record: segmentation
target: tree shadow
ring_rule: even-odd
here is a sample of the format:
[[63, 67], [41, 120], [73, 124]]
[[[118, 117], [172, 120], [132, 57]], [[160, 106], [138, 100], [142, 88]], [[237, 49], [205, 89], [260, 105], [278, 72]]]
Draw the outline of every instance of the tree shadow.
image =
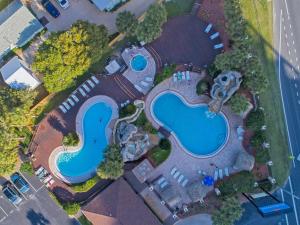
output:
[[58, 117], [54, 115], [50, 115], [47, 120], [50, 125], [51, 126], [56, 130], [60, 132], [65, 136], [69, 132], [65, 125], [60, 121]]
[[33, 209], [30, 209], [27, 213], [26, 218], [30, 221], [32, 225], [45, 225], [50, 224], [50, 221], [44, 217], [44, 215], [40, 213], [35, 212]]

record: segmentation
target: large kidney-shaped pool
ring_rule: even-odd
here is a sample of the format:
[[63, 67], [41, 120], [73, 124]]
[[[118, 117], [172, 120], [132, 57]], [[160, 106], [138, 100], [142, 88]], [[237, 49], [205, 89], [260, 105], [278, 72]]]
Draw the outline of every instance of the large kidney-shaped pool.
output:
[[153, 100], [151, 105], [152, 111], [152, 115], [157, 122], [173, 134], [185, 150], [194, 156], [201, 157], [208, 157], [214, 155], [223, 147], [227, 140], [228, 134], [228, 122], [224, 115], [221, 113], [211, 116], [208, 112], [208, 106], [203, 104], [201, 105], [191, 105], [186, 102], [184, 98], [172, 92], [166, 92], [159, 95]]
[[82, 140], [83, 142], [79, 149], [75, 149], [74, 151], [62, 151], [57, 155], [56, 162], [56, 166], [59, 172], [62, 176], [71, 180], [77, 180], [73, 178], [78, 178], [78, 180], [86, 179], [95, 173], [96, 169], [100, 163], [103, 159], [103, 151], [108, 144], [108, 140], [106, 132], [106, 128], [111, 120], [112, 114], [112, 109], [110, 105], [104, 102], [98, 102], [93, 104], [88, 107], [83, 115], [82, 121], [78, 121], [82, 124], [80, 124], [82, 132]]

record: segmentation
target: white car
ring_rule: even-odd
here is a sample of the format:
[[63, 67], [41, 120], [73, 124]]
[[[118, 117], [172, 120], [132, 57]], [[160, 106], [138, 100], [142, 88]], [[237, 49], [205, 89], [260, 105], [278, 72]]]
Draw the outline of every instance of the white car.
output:
[[56, 0], [59, 5], [64, 9], [67, 9], [70, 5], [69, 1], [67, 0]]

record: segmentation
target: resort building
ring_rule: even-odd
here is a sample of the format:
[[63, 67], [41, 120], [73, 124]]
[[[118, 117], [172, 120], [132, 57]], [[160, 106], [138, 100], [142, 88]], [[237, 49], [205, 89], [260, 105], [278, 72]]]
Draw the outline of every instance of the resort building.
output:
[[11, 88], [16, 89], [22, 89], [26, 88], [35, 89], [41, 83], [31, 72], [26, 66], [25, 63], [16, 56], [15, 56], [4, 65], [0, 70], [0, 72], [5, 83], [9, 85]]
[[44, 29], [42, 25], [28, 9], [18, 0], [15, 0], [0, 12], [0, 59], [7, 53], [14, 48], [18, 48], [23, 46], [27, 43], [37, 34]]
[[161, 225], [161, 223], [151, 211], [144, 203], [141, 198], [137, 195], [127, 182], [122, 178], [120, 178], [114, 182], [103, 191], [99, 194], [91, 201], [86, 205], [82, 207], [82, 212], [93, 225], [140, 225], [144, 224], [151, 225]]

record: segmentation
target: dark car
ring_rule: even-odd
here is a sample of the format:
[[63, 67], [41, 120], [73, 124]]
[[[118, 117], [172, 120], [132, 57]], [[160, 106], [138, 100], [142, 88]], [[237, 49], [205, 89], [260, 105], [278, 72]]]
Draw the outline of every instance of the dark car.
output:
[[56, 7], [48, 0], [42, 0], [42, 2], [41, 2], [43, 6], [46, 10], [52, 17], [57, 18], [60, 14], [60, 13]]
[[5, 184], [2, 190], [4, 194], [9, 200], [11, 202], [16, 205], [20, 203], [22, 200], [22, 199], [19, 195], [19, 194], [16, 190], [12, 185], [11, 183], [6, 183], [8, 184]]
[[22, 193], [25, 193], [30, 190], [29, 185], [22, 176], [18, 173], [13, 173], [15, 174], [11, 175], [11, 180], [17, 189]]

